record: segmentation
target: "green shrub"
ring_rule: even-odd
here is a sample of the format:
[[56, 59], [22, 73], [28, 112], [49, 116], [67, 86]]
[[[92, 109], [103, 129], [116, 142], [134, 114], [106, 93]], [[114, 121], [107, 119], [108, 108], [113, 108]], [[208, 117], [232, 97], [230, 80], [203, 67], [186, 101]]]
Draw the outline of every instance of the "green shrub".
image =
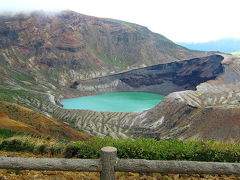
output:
[[6, 139], [7, 138], [15, 136], [23, 136], [27, 134], [27, 133], [17, 131], [6, 129], [0, 129], [0, 138]]
[[47, 148], [47, 144], [39, 144], [41, 145], [36, 145], [34, 149], [34, 153], [37, 154], [45, 154], [48, 152]]
[[118, 158], [144, 159], [155, 160], [179, 160], [198, 161], [233, 162], [240, 162], [240, 143], [233, 144], [211, 141], [191, 141], [169, 140], [163, 140], [165, 139], [158, 140], [143, 138], [139, 138], [135, 140], [129, 139], [98, 138], [90, 141], [85, 141], [71, 142], [67, 144], [63, 142], [55, 141], [35, 141], [30, 138], [26, 137], [22, 137], [19, 139], [14, 138], [7, 139], [3, 139], [0, 143], [0, 150], [10, 151], [27, 152], [33, 152], [37, 154], [45, 154], [50, 152], [52, 155], [63, 154], [67, 158], [77, 157], [78, 158], [99, 158], [101, 148], [107, 146], [113, 146], [117, 148], [118, 152]]
[[100, 149], [105, 146], [115, 146], [118, 150], [117, 154], [119, 158], [145, 159], [154, 160], [179, 160], [202, 161], [232, 162], [240, 162], [240, 144], [221, 143], [209, 141], [188, 141], [184, 142], [179, 140], [157, 140], [144, 138], [140, 138], [135, 140], [127, 139], [124, 140], [120, 139], [120, 140], [109, 138], [98, 138], [92, 141], [78, 142], [73, 142], [68, 144], [63, 153], [66, 158], [74, 157], [81, 158], [98, 158]]
[[12, 139], [10, 140], [3, 140], [1, 144], [0, 145], [0, 150], [10, 151], [23, 152], [33, 152], [34, 148], [34, 144], [27, 141], [23, 141], [16, 139]]
[[63, 150], [65, 146], [66, 145], [62, 143], [58, 143], [56, 144], [52, 144], [49, 148], [49, 152], [53, 155], [62, 154], [63, 152]]

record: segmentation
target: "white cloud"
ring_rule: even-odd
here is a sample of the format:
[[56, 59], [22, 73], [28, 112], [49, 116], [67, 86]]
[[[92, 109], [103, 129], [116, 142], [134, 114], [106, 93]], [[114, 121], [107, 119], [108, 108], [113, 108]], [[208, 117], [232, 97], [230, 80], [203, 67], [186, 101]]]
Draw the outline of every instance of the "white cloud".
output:
[[239, 6], [240, 8], [240, 0], [63, 0], [0, 0], [0, 11], [13, 11], [22, 10], [26, 11], [39, 9], [50, 10], [70, 9], [81, 13], [95, 16], [113, 18], [128, 21], [146, 26], [153, 31], [161, 34], [169, 38], [174, 41], [205, 41], [228, 37], [240, 37], [240, 26], [238, 22], [240, 15]]

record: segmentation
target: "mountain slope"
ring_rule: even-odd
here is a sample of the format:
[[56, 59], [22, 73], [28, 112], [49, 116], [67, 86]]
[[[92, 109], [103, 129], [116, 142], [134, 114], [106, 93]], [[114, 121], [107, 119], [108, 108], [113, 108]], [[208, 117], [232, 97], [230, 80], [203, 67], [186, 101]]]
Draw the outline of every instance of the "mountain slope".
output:
[[46, 117], [35, 112], [27, 108], [18, 105], [13, 103], [6, 102], [0, 101], [0, 128], [3, 128], [12, 130], [21, 131], [33, 134], [42, 135], [46, 136], [49, 135], [53, 137], [66, 139], [71, 140], [87, 140], [91, 138], [88, 135], [81, 133], [62, 122], [55, 119]]
[[8, 116], [2, 111], [0, 111], [0, 127], [4, 129], [7, 129], [19, 131], [26, 132], [39, 135], [39, 133], [30, 126], [26, 124], [10, 119], [9, 116]]
[[24, 85], [33, 88], [40, 85], [42, 89], [48, 89], [52, 90], [66, 86], [70, 82], [77, 80], [82, 80], [144, 66], [181, 60], [198, 56], [202, 56], [206, 54], [189, 50], [180, 46], [175, 44], [163, 36], [152, 32], [145, 27], [134, 24], [108, 19], [103, 19], [84, 15], [70, 11], [66, 11], [56, 14], [48, 14], [40, 12], [36, 12], [28, 14], [19, 14], [11, 16], [0, 16], [0, 77], [4, 82], [13, 80], [12, 84]]
[[208, 81], [197, 86], [196, 92], [191, 90], [171, 93], [160, 104], [144, 114], [145, 121], [142, 121], [142, 125], [147, 128], [150, 124], [154, 124], [156, 126], [145, 136], [165, 137], [163, 138], [198, 139], [213, 140], [224, 141], [239, 142], [240, 130], [240, 100], [239, 96], [240, 90], [239, 85], [240, 73], [239, 69], [240, 59], [239, 57], [223, 54], [221, 54], [225, 59], [221, 62], [224, 68], [224, 72], [218, 76], [215, 80]]

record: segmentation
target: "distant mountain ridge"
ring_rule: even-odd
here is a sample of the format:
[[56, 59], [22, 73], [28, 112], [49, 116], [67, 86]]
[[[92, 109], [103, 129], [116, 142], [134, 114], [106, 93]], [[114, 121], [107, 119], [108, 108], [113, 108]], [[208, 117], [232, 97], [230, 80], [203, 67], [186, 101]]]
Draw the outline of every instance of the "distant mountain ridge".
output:
[[206, 51], [217, 51], [226, 53], [237, 52], [235, 51], [240, 51], [240, 39], [234, 38], [223, 38], [225, 39], [214, 40], [216, 41], [202, 42], [194, 42], [190, 43], [186, 42], [177, 42], [177, 44], [178, 44], [185, 47], [193, 50]]

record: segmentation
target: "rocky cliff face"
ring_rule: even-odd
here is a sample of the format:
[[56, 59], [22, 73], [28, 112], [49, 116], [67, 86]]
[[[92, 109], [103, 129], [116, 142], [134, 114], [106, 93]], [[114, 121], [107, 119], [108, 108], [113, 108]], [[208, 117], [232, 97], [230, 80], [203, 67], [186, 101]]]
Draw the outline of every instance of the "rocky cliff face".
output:
[[214, 79], [223, 72], [223, 67], [221, 63], [223, 57], [219, 55], [213, 55], [208, 57], [200, 58], [196, 58], [188, 60], [163, 64], [156, 65], [144, 68], [134, 70], [118, 74], [82, 81], [76, 82], [71, 85], [72, 88], [75, 88], [82, 92], [85, 92], [89, 94], [101, 93], [105, 92], [130, 91], [149, 92], [162, 94], [167, 95], [173, 92], [187, 90], [195, 90], [196, 86], [206, 81]]
[[170, 138], [190, 139], [188, 138], [197, 139], [201, 139], [239, 142], [240, 130], [240, 120], [239, 116], [240, 110], [240, 93], [239, 84], [240, 76], [239, 69], [240, 59], [234, 56], [221, 54], [225, 58], [222, 62], [224, 72], [215, 79], [206, 82], [199, 85], [195, 91], [190, 90], [186, 91], [172, 93], [167, 96], [164, 101], [154, 108], [144, 114], [145, 119], [142, 123], [143, 126], [149, 127], [149, 124], [155, 124], [154, 130], [144, 135], [148, 136]]

